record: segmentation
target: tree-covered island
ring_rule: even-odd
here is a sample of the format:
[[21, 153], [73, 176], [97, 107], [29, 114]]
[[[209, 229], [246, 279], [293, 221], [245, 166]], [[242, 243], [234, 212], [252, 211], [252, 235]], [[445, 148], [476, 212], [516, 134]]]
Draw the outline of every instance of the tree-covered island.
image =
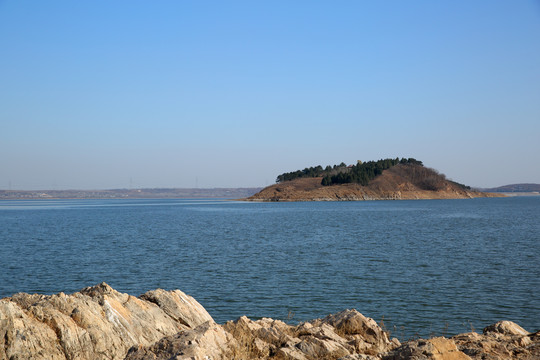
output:
[[365, 162], [359, 161], [353, 165], [348, 165], [342, 162], [338, 165], [329, 165], [325, 167], [319, 165], [277, 175], [276, 183], [262, 190], [246, 200], [259, 201], [322, 201], [345, 200], [428, 199], [447, 199], [460, 198], [491, 197], [496, 195], [472, 190], [469, 186], [447, 179], [445, 175], [431, 168], [425, 167], [422, 162], [414, 158], [401, 158], [397, 157]]

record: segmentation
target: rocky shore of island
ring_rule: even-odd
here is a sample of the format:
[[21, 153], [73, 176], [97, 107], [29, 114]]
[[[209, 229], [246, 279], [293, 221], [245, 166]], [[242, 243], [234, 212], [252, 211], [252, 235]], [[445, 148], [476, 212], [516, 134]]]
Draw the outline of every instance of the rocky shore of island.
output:
[[128, 360], [173, 359], [289, 359], [293, 360], [330, 359], [354, 360], [443, 359], [540, 359], [540, 332], [531, 333], [511, 321], [500, 321], [483, 329], [483, 333], [471, 332], [453, 336], [410, 340], [403, 343], [392, 337], [372, 319], [355, 310], [345, 310], [327, 317], [293, 325], [268, 318], [254, 320], [244, 317], [218, 325], [203, 307], [192, 297], [179, 290], [167, 291], [160, 289], [149, 291], [137, 297], [116, 291], [104, 282], [72, 294], [43, 295], [20, 293], [0, 300], [0, 359], [124, 359]]

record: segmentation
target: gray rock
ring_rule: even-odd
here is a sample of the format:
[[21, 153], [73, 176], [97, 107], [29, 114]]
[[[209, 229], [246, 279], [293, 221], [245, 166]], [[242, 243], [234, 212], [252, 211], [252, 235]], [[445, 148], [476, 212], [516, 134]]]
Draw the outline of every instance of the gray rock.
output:
[[[178, 291], [170, 292], [159, 291], [159, 298], [167, 299], [165, 308], [160, 308], [159, 304], [118, 292], [103, 282], [102, 284], [84, 289], [80, 292], [69, 295], [62, 293], [48, 296], [22, 293], [0, 300], [0, 359], [123, 359], [128, 349], [135, 345], [147, 346], [166, 336], [175, 334], [205, 320], [211, 320], [210, 315], [192, 298]], [[182, 308], [187, 314], [183, 317], [174, 311]], [[174, 304], [176, 298], [179, 304]]]

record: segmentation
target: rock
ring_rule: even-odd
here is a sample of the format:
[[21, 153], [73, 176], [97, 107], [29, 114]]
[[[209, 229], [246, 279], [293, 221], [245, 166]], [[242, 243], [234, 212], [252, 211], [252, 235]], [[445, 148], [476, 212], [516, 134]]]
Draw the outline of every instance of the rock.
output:
[[153, 345], [147, 348], [140, 346], [131, 348], [126, 355], [125, 360], [163, 360], [172, 359], [181, 360], [185, 359], [204, 360], [210, 359], [214, 360], [223, 359], [238, 358], [234, 352], [236, 348], [236, 344], [234, 338], [221, 327], [212, 321], [207, 321], [194, 329], [186, 330], [171, 336], [165, 337]]
[[275, 352], [276, 346], [272, 340], [279, 340], [279, 336], [274, 336], [270, 339], [265, 335], [271, 333], [267, 331], [258, 332], [263, 329], [263, 322], [255, 322], [244, 316], [243, 316], [235, 321], [229, 321], [222, 327], [231, 334], [236, 340], [239, 348], [238, 352], [243, 352], [247, 356], [244, 358], [264, 358], [269, 356], [271, 352]]
[[473, 333], [460, 334], [452, 337], [460, 350], [469, 356], [474, 359], [512, 359], [525, 360], [540, 359], [540, 334], [536, 333], [531, 334], [515, 323], [508, 321], [501, 321], [485, 328], [483, 334]]
[[216, 324], [206, 310], [194, 299], [178, 290], [172, 291], [156, 290], [147, 292], [138, 298], [121, 293], [104, 283], [71, 294], [41, 295], [18, 294], [0, 300], [0, 360], [45, 359], [61, 360], [110, 359], [145, 360], [169, 359], [220, 360], [280, 359], [303, 360], [328, 359], [355, 360], [396, 360], [400, 359], [453, 360], [503, 360], [510, 359], [527, 360], [540, 359], [540, 332], [529, 333], [514, 322], [504, 321], [485, 327], [483, 335], [474, 332], [457, 335], [449, 339], [441, 337], [425, 340], [421, 339], [400, 344], [397, 339], [389, 340], [387, 334], [371, 319], [354, 310], [347, 310], [293, 326], [280, 321], [267, 318], [254, 321], [244, 316], [223, 325]]
[[366, 317], [355, 310], [344, 310], [342, 312], [328, 316], [320, 321], [333, 327], [337, 333], [349, 339], [354, 341], [357, 351], [367, 354], [375, 354], [387, 351], [391, 348], [395, 346], [395, 342], [389, 341], [387, 333], [381, 329], [375, 320]]
[[509, 321], [500, 321], [483, 329], [483, 334], [496, 333], [506, 335], [519, 335], [524, 336], [530, 333], [524, 329], [516, 323]]
[[224, 329], [233, 335], [237, 341], [238, 345], [245, 349], [241, 352], [245, 354], [250, 354], [250, 358], [270, 358], [274, 353], [278, 358], [291, 359], [336, 359], [355, 354], [372, 355], [396, 347], [395, 342], [390, 342], [385, 332], [371, 319], [364, 316], [355, 310], [346, 310], [325, 318], [303, 323], [293, 327], [282, 322], [270, 319], [262, 319], [255, 322], [243, 316], [235, 321], [229, 321], [224, 325]]
[[340, 358], [337, 360], [380, 360], [380, 358], [375, 356], [362, 354], [354, 354], [352, 355], [348, 355]]
[[178, 290], [168, 291], [157, 289], [158, 290], [149, 291], [139, 297], [142, 299], [154, 303], [162, 310], [174, 320], [191, 328], [194, 328], [208, 321], [214, 321], [208, 313], [195, 299]]
[[[236, 352], [244, 355], [244, 359], [257, 359], [270, 357], [272, 354], [281, 353], [284, 358], [297, 358], [298, 351], [294, 346], [302, 340], [295, 336], [294, 327], [286, 324], [282, 321], [265, 318], [255, 321], [253, 321], [244, 316], [234, 321], [229, 321], [222, 327], [233, 336], [237, 342], [237, 347]], [[289, 350], [279, 351], [282, 349], [287, 349]]]
[[[0, 300], [0, 359], [122, 359], [130, 347], [137, 345], [147, 346], [166, 336], [172, 335], [198, 324], [203, 319], [211, 319], [210, 315], [192, 298], [178, 291], [170, 292], [159, 291], [158, 299], [166, 299], [164, 309], [160, 308], [159, 301], [153, 302], [118, 292], [103, 282], [102, 284], [87, 288], [71, 295], [61, 293], [54, 295], [31, 295], [22, 293]], [[186, 315], [182, 316], [179, 309], [183, 309]]]
[[336, 329], [329, 325], [325, 323], [319, 326], [314, 326], [310, 323], [304, 323], [296, 328], [296, 332], [299, 337], [312, 337], [317, 338], [323, 340], [331, 340], [337, 342], [343, 341], [343, 337], [339, 336], [336, 332]]
[[2, 299], [0, 302], [0, 359], [11, 359], [15, 360], [24, 359], [65, 359], [65, 357], [54, 330], [48, 326], [28, 315], [16, 304]]
[[330, 358], [334, 359], [349, 355], [355, 350], [341, 339], [341, 341], [337, 341], [330, 339], [322, 339], [315, 337], [307, 337], [294, 346], [301, 351], [308, 359], [315, 359]]
[[459, 350], [453, 340], [441, 337], [438, 337], [427, 340], [419, 340], [407, 342], [407, 343], [382, 356], [383, 360], [406, 360], [411, 359], [424, 360], [470, 360], [471, 358]]
[[277, 351], [276, 356], [278, 359], [291, 360], [309, 360], [309, 358], [305, 356], [303, 352], [300, 350], [294, 347], [285, 347], [281, 348]]

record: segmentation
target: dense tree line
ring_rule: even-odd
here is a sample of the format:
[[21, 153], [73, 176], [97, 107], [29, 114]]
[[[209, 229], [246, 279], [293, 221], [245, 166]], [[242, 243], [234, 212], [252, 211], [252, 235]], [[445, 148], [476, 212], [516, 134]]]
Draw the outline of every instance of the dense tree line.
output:
[[276, 180], [277, 183], [285, 181], [288, 181], [293, 180], [297, 178], [308, 177], [316, 177], [323, 176], [324, 172], [324, 169], [319, 165], [315, 167], [306, 168], [303, 170], [299, 170], [292, 172], [284, 173], [278, 176]]
[[384, 159], [376, 161], [369, 161], [363, 163], [359, 161], [358, 164], [347, 167], [346, 163], [331, 166], [329, 165], [324, 168], [320, 165], [278, 175], [276, 181], [278, 183], [293, 180], [299, 178], [312, 177], [323, 177], [322, 185], [328, 185], [348, 183], [359, 183], [363, 185], [368, 185], [369, 181], [379, 175], [385, 170], [398, 164], [409, 164], [422, 165], [422, 162], [412, 158], [397, 158], [393, 159]]
[[377, 176], [381, 174], [385, 170], [390, 168], [398, 164], [410, 164], [423, 166], [422, 162], [412, 158], [404, 158], [400, 159], [398, 158], [392, 159], [388, 158], [375, 161], [370, 161], [362, 163], [361, 162], [349, 168], [349, 171], [340, 173], [333, 175], [328, 174], [323, 177], [322, 184], [325, 186], [337, 184], [352, 183], [358, 183], [364, 186]]
[[298, 170], [293, 172], [284, 173], [277, 176], [276, 183], [280, 183], [280, 182], [293, 180], [297, 178], [311, 177], [309, 178], [325, 176], [329, 174], [338, 172], [342, 169], [346, 169], [347, 165], [343, 162], [339, 165], [330, 166], [329, 164], [325, 169], [320, 165], [313, 167], [306, 168], [302, 170]]

